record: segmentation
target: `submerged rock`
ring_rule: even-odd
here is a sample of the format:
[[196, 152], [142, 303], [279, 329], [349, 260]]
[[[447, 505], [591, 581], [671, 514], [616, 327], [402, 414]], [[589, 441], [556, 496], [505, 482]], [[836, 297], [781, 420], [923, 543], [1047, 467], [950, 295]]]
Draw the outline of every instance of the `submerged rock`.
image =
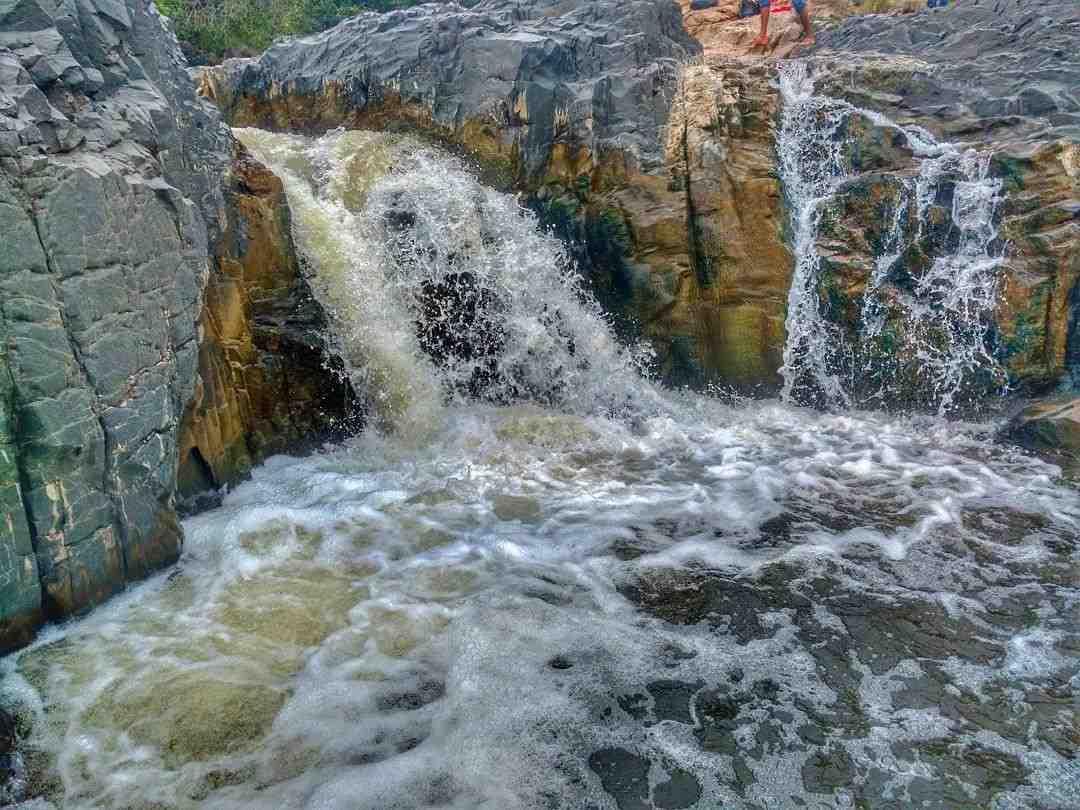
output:
[[4, 709], [0, 707], [0, 755], [10, 754], [14, 751], [17, 743], [16, 722], [14, 718]]
[[0, 706], [0, 804], [6, 804], [14, 800], [21, 798], [18, 786], [18, 776], [17, 757], [18, 741], [17, 724], [15, 718]]
[[1080, 397], [1065, 396], [1032, 403], [1011, 421], [1003, 433], [1005, 438], [1029, 449], [1057, 451], [1076, 460], [1080, 460]]

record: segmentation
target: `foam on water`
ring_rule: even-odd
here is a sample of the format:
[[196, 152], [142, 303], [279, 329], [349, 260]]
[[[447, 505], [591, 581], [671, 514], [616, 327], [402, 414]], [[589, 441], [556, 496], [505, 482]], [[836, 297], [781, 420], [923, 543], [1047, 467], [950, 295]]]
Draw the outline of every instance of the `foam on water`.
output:
[[[346, 808], [478, 808], [615, 807], [595, 752], [626, 751], [641, 760], [654, 796], [690, 783], [688, 807], [785, 807], [808, 793], [798, 774], [816, 756], [794, 729], [837, 710], [842, 691], [797, 623], [794, 605], [761, 610], [750, 640], [721, 620], [650, 620], [634, 590], [686, 576], [687, 593], [708, 592], [710, 576], [734, 589], [772, 589], [779, 570], [794, 594], [825, 575], [837, 591], [891, 590], [891, 599], [923, 598], [884, 571], [917, 558], [936, 559], [955, 537], [985, 555], [999, 537], [970, 530], [970, 516], [990, 507], [1040, 518], [1046, 536], [1075, 537], [1080, 523], [1080, 497], [1055, 485], [1053, 467], [991, 446], [979, 428], [860, 415], [826, 416], [773, 405], [742, 411], [686, 396], [671, 400], [672, 413], [637, 423], [553, 413], [532, 407], [453, 406], [422, 449], [374, 432], [309, 459], [274, 458], [213, 511], [188, 520], [182, 566], [47, 637], [6, 664], [25, 693], [36, 695], [34, 744], [53, 755], [65, 807]], [[855, 648], [862, 685], [855, 704], [873, 722], [870, 731], [836, 737], [856, 765], [884, 769], [886, 789], [895, 795], [942, 774], [901, 747], [965, 739], [965, 729], [932, 708], [912, 710], [893, 703], [925, 666], [909, 658], [878, 679], [871, 650]], [[1028, 630], [1001, 637], [999, 660], [954, 667], [957, 684], [999, 682], [1021, 692], [1068, 666], [1062, 619], [1041, 594], [1042, 614]], [[736, 678], [777, 685], [785, 743], [755, 754], [767, 715], [751, 713], [732, 730], [730, 748], [707, 744], [712, 691]], [[851, 632], [825, 599], [813, 611], [824, 632], [842, 637]], [[986, 615], [987, 606], [976, 599], [952, 605], [950, 615]], [[665, 684], [688, 684], [683, 710], [664, 695]], [[1043, 768], [1060, 768], [1065, 760], [1043, 748]], [[739, 788], [738, 767], [750, 767], [754, 781]], [[856, 575], [868, 559], [878, 574]], [[659, 610], [682, 610], [674, 598]]]
[[[29, 791], [69, 808], [415, 810], [614, 810], [893, 806], [1045, 808], [1074, 776], [1077, 636], [1080, 498], [1053, 466], [993, 443], [991, 426], [860, 413], [821, 414], [771, 402], [736, 408], [689, 393], [660, 393], [636, 376], [634, 353], [621, 350], [576, 283], [560, 249], [511, 199], [480, 188], [459, 164], [404, 139], [338, 132], [316, 140], [244, 131], [244, 141], [283, 176], [318, 293], [332, 309], [342, 349], [383, 417], [361, 437], [308, 458], [272, 458], [213, 510], [187, 520], [181, 564], [2, 661], [4, 699], [34, 725], [25, 745]], [[423, 337], [441, 330], [483, 348], [440, 356]], [[438, 306], [432, 290], [483, 304], [465, 321]]]

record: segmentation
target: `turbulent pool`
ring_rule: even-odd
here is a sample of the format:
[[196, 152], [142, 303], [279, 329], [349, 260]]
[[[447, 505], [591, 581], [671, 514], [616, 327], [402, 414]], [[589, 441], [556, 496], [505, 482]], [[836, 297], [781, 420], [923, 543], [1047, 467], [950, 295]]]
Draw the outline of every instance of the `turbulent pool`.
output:
[[827, 414], [766, 401], [734, 406], [698, 395], [658, 391], [637, 374], [643, 353], [618, 346], [554, 242], [509, 198], [481, 188], [456, 163], [402, 139], [336, 132], [316, 141], [244, 130], [240, 137], [284, 178], [316, 290], [332, 311], [339, 347], [372, 402], [371, 428], [360, 437], [306, 458], [273, 458], [214, 509], [189, 519], [181, 564], [4, 661], [6, 690], [31, 728], [24, 752], [28, 792], [67, 808], [469, 809], [978, 808], [1047, 810], [1079, 806], [1080, 496], [1056, 467], [993, 442], [993, 426], [859, 412]]

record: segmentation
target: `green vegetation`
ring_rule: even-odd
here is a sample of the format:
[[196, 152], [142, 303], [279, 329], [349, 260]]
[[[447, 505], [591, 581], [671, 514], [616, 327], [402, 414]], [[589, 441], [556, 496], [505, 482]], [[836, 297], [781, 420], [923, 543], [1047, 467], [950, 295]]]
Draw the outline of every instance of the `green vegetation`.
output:
[[254, 55], [265, 49], [278, 37], [313, 33], [331, 27], [346, 18], [364, 11], [384, 11], [416, 5], [424, 0], [155, 0], [160, 11], [173, 20], [178, 39], [192, 64], [213, 63], [230, 56]]

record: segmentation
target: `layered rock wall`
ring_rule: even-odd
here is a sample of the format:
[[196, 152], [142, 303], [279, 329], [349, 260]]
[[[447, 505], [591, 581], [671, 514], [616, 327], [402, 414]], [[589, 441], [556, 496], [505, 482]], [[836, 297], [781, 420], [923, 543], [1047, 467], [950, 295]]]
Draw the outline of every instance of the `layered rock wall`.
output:
[[170, 502], [176, 466], [175, 430], [196, 383], [197, 321], [207, 270], [208, 222], [213, 229], [224, 213], [219, 181], [227, 156], [228, 133], [192, 92], [175, 44], [158, 15], [143, 2], [86, 1], [62, 6], [21, 0], [0, 11], [0, 207], [4, 211], [0, 233], [0, 326], [4, 347], [6, 535], [0, 542], [0, 576], [17, 578], [0, 599], [0, 637], [5, 645], [22, 640], [41, 616], [62, 616], [90, 606], [177, 557], [182, 538]]
[[341, 364], [326, 344], [327, 319], [304, 278], [292, 237], [289, 209], [281, 181], [248, 153], [239, 142], [233, 142], [234, 157], [225, 179], [226, 221], [212, 251], [210, 273], [198, 326], [200, 335], [197, 387], [180, 426], [178, 493], [185, 502], [243, 478], [255, 464], [272, 454], [302, 448], [325, 439], [338, 438], [358, 428], [361, 410]]
[[686, 66], [699, 57], [700, 47], [685, 34], [679, 7], [671, 0], [577, 3], [522, 0], [512, 3], [489, 0], [467, 11], [455, 6], [427, 6], [385, 15], [362, 15], [322, 34], [277, 45], [257, 60], [234, 60], [202, 72], [201, 92], [216, 102], [233, 124], [317, 132], [333, 127], [415, 130], [476, 156], [488, 180], [525, 193], [543, 222], [567, 239], [596, 293], [628, 336], [649, 336], [657, 350], [657, 369], [666, 383], [701, 385], [717, 380], [748, 391], [775, 391], [782, 343], [783, 303], [791, 263], [782, 240], [781, 200], [772, 157], [771, 125], [776, 109], [767, 71], [759, 67], [709, 74]]
[[[219, 336], [208, 324], [219, 310], [215, 302], [203, 313], [203, 293], [210, 276], [217, 292], [230, 272], [229, 258], [255, 266], [238, 233], [237, 191], [223, 189], [234, 145], [215, 110], [197, 97], [172, 33], [148, 0], [83, 0], [62, 4], [17, 0], [0, 6], [0, 495], [5, 515], [0, 527], [0, 650], [24, 642], [42, 620], [82, 611], [178, 557], [182, 537], [175, 511], [179, 430], [186, 411], [196, 415], [210, 401], [251, 395], [224, 374], [210, 374]], [[260, 363], [271, 348], [266, 340], [258, 349], [228, 363], [260, 365], [265, 377], [275, 377], [286, 363]], [[252, 452], [221, 465], [204, 483], [222, 484], [251, 461]], [[287, 400], [309, 383], [297, 383], [263, 423], [278, 428], [281, 408], [304, 408]], [[297, 277], [294, 257], [260, 273]], [[251, 433], [254, 408], [239, 411], [235, 432]], [[204, 373], [200, 399], [191, 408], [201, 365]], [[306, 416], [293, 424], [301, 431], [318, 419]], [[266, 306], [241, 313], [239, 320], [259, 316]], [[259, 395], [282, 399], [281, 385]], [[220, 253], [211, 269], [211, 246]], [[268, 440], [254, 448], [281, 446]], [[236, 447], [232, 435], [220, 444]]]
[[[493, 181], [526, 193], [530, 205], [572, 245], [579, 265], [626, 335], [651, 338], [661, 378], [669, 384], [720, 385], [755, 393], [776, 392], [786, 336], [784, 325], [792, 270], [788, 203], [780, 186], [773, 133], [780, 107], [775, 61], [743, 53], [755, 21], [737, 21], [732, 0], [704, 12], [687, 12], [688, 25], [706, 42], [705, 58], [682, 30], [674, 2], [590, 3], [492, 0], [467, 11], [454, 6], [429, 6], [383, 16], [365, 14], [321, 35], [277, 45], [257, 60], [236, 60], [202, 73], [202, 89], [234, 123], [318, 131], [332, 126], [415, 129], [474, 154]], [[1007, 245], [1002, 302], [994, 314], [992, 347], [1005, 361], [1012, 390], [1046, 390], [1069, 376], [1069, 357], [1080, 357], [1076, 311], [1076, 190], [1075, 3], [1055, 0], [1037, 14], [1014, 0], [997, 0], [911, 14], [854, 16], [821, 36], [823, 46], [808, 52], [820, 92], [925, 128], [941, 141], [994, 153], [992, 172], [1003, 178], [1004, 202], [999, 210], [1001, 243]], [[882, 191], [919, 171], [912, 152], [879, 127], [851, 133], [851, 181], [829, 213], [834, 238], [818, 244], [825, 259], [821, 309], [847, 333], [859, 329], [859, 302], [882, 246], [874, 236], [889, 215]], [[925, 265], [956, 241], [944, 226], [919, 255]], [[893, 404], [923, 402], [917, 375], [896, 388]], [[827, 3], [814, 12], [820, 24], [864, 9]], [[792, 20], [777, 20], [779, 53], [787, 51]], [[935, 206], [950, 206], [957, 178], [946, 178]], [[881, 0], [864, 10], [914, 10], [910, 2]]]
[[[1050, 0], [1036, 8], [1014, 0], [985, 3], [959, 3], [945, 9], [900, 17], [855, 17], [823, 35], [812, 57], [812, 68], [819, 91], [886, 115], [900, 124], [924, 128], [940, 139], [990, 156], [989, 175], [1003, 182], [996, 220], [1002, 257], [1000, 297], [992, 316], [991, 343], [1004, 364], [1013, 393], [1040, 393], [1071, 382], [1077, 357], [1072, 351], [1080, 294], [1080, 184], [1080, 6], [1070, 0]], [[831, 246], [821, 248], [849, 300], [861, 295], [880, 245], [882, 224], [888, 220], [888, 184], [918, 175], [911, 144], [895, 132], [870, 126], [852, 136], [854, 177], [838, 206], [849, 211]], [[903, 295], [906, 277], [919, 278], [919, 257], [905, 256], [884, 282]], [[951, 230], [930, 227], [919, 249], [930, 252], [956, 238]], [[954, 206], [956, 182], [946, 178], [931, 206]], [[858, 318], [838, 312], [837, 322], [850, 325]], [[938, 219], [949, 222], [947, 209]]]

